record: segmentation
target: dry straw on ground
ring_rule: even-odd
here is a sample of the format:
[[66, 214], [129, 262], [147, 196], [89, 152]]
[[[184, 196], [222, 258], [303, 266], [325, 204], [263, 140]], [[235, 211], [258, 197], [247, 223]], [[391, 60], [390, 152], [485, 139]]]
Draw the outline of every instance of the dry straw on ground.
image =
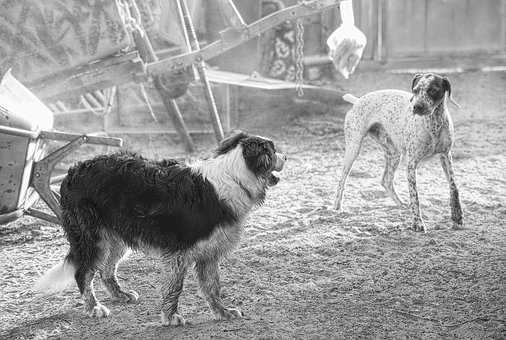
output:
[[[222, 265], [223, 294], [226, 303], [242, 308], [246, 318], [229, 322], [214, 322], [197, 288], [195, 276], [189, 275], [180, 302], [181, 311], [192, 324], [183, 328], [162, 328], [159, 323], [157, 282], [159, 272], [155, 259], [136, 254], [120, 266], [122, 284], [138, 291], [141, 296], [139, 305], [122, 305], [111, 303], [100, 286], [97, 295], [112, 309], [110, 319], [96, 320], [83, 316], [77, 289], [41, 300], [27, 291], [38, 275], [64, 256], [67, 246], [60, 229], [38, 220], [24, 218], [9, 226], [0, 226], [0, 338], [32, 339], [59, 338], [157, 339], [161, 337], [182, 339], [209, 338], [449, 338], [478, 339], [506, 337], [506, 177], [506, 132], [506, 73], [470, 73], [451, 77], [455, 96], [462, 106], [461, 110], [451, 109], [456, 127], [455, 168], [465, 214], [465, 229], [456, 231], [450, 229], [447, 185], [437, 159], [429, 161], [421, 167], [418, 177], [422, 208], [429, 230], [426, 235], [407, 230], [410, 220], [408, 211], [395, 207], [379, 185], [384, 156], [369, 139], [355, 165], [345, 196], [343, 213], [337, 214], [330, 209], [342, 155], [342, 123], [345, 106], [313, 113], [309, 104], [300, 109], [281, 107], [243, 113], [243, 127], [278, 139], [290, 158], [281, 181], [268, 195], [267, 203], [249, 218], [241, 246]], [[409, 88], [410, 75], [360, 74], [345, 85], [357, 95], [379, 88]], [[171, 153], [171, 145], [147, 149], [145, 144], [139, 143], [132, 147], [163, 157]], [[407, 200], [405, 168], [402, 164], [397, 176], [396, 185], [402, 197]]]

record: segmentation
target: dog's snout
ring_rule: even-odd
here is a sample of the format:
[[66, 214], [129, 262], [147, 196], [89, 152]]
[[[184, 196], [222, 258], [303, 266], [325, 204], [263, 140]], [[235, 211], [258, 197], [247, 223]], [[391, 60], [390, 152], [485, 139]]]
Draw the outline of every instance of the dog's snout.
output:
[[279, 153], [276, 153], [276, 160], [274, 168], [275, 171], [279, 171], [283, 169], [285, 161], [287, 160], [287, 156], [283, 154]]
[[414, 104], [413, 105], [413, 113], [421, 115], [425, 113], [426, 110], [427, 112], [427, 107], [423, 103], [417, 102]]

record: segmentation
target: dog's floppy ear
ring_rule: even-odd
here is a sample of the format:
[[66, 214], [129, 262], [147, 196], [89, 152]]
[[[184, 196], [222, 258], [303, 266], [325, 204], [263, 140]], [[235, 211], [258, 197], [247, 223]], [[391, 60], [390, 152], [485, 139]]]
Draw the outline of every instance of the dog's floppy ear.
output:
[[272, 158], [269, 153], [268, 148], [266, 142], [255, 137], [245, 139], [242, 143], [244, 158], [249, 169], [256, 175], [264, 174], [271, 168], [272, 162]]
[[451, 103], [452, 103], [458, 108], [460, 108], [460, 106], [453, 98], [451, 94], [451, 85], [449, 79], [445, 76], [442, 81], [442, 87], [445, 92], [448, 92], [448, 97]]
[[237, 130], [227, 137], [220, 142], [216, 150], [216, 155], [219, 155], [224, 154], [235, 148], [240, 142], [240, 141], [249, 137], [249, 135], [239, 130]]
[[423, 74], [419, 73], [416, 73], [414, 77], [412, 83], [411, 90], [413, 90], [416, 85], [421, 78], [422, 78]]
[[442, 81], [442, 87], [444, 90], [444, 91], [448, 92], [448, 97], [451, 98], [451, 85], [449, 79], [445, 76]]
[[270, 169], [271, 165], [271, 158], [270, 156], [266, 154], [263, 154], [258, 157], [258, 158], [256, 166], [258, 172], [262, 173], [265, 172]]

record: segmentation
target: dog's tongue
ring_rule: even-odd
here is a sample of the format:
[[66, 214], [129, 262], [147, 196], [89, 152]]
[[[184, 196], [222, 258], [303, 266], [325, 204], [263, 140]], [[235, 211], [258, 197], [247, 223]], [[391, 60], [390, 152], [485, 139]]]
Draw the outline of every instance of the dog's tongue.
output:
[[271, 173], [269, 176], [268, 180], [269, 180], [268, 184], [269, 186], [273, 186], [277, 184], [279, 182], [280, 178]]

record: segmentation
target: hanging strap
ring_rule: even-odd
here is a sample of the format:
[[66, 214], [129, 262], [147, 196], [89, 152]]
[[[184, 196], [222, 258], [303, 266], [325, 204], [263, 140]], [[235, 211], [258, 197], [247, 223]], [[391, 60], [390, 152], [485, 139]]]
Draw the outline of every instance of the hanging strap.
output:
[[[304, 45], [304, 27], [302, 18], [298, 18], [296, 21], [296, 25], [295, 32], [296, 36], [295, 43], [295, 79], [297, 96], [301, 98], [304, 94], [303, 87], [304, 63], [303, 65]], [[303, 1], [299, 1], [299, 4], [303, 4]]]
[[354, 19], [353, 4], [352, 0], [343, 0], [339, 3], [340, 13], [341, 19], [343, 24], [348, 25], [353, 25], [355, 24]]

